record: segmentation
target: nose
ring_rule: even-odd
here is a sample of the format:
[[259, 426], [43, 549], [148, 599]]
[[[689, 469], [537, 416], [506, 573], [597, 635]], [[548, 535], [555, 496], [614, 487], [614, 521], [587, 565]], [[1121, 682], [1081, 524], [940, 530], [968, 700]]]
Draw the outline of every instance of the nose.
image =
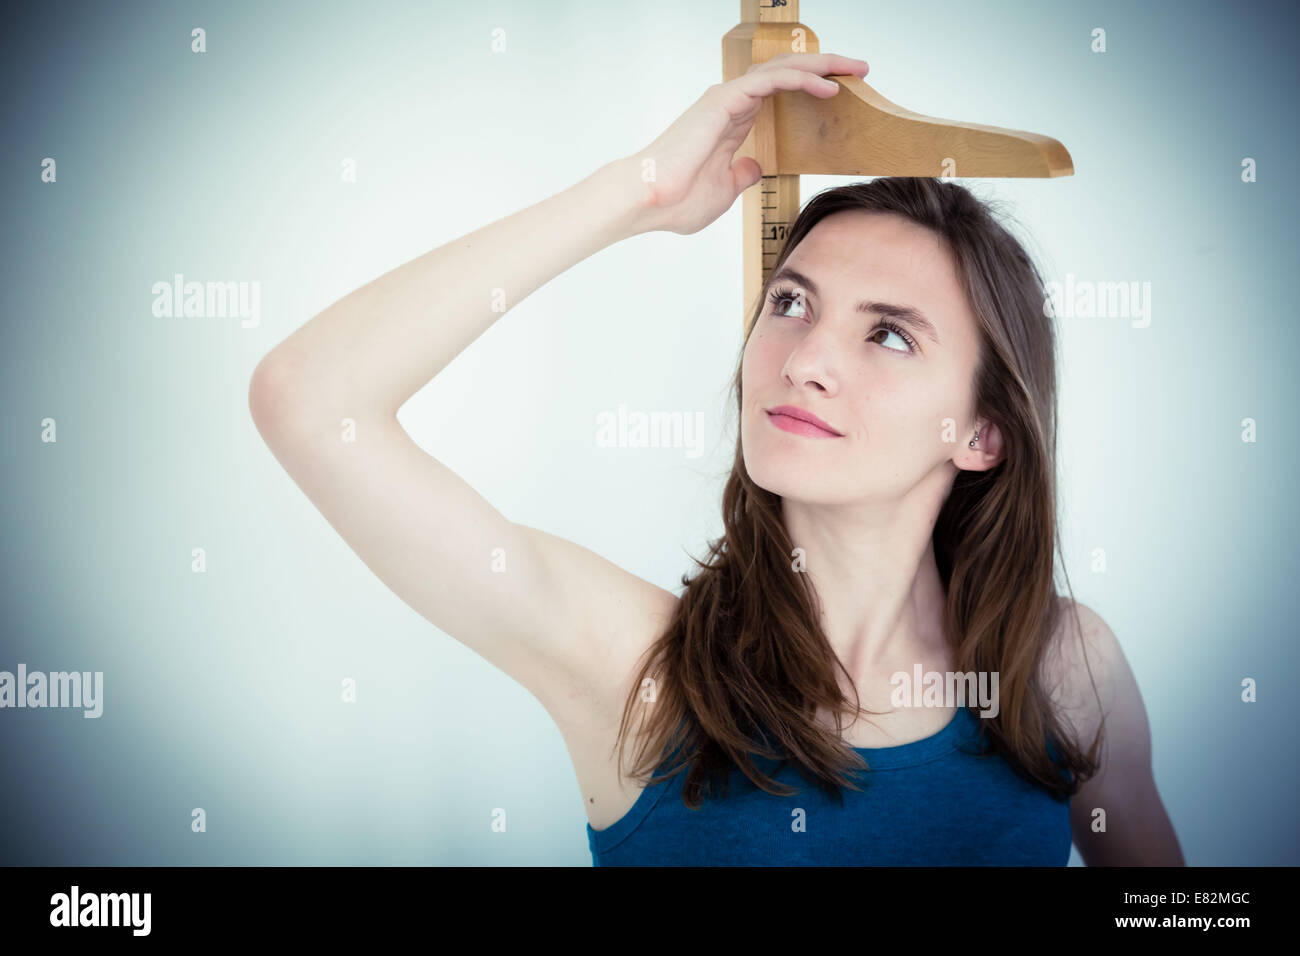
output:
[[840, 346], [829, 333], [830, 324], [823, 322], [814, 326], [792, 349], [782, 370], [782, 380], [793, 389], [808, 387], [830, 394], [834, 393], [838, 386], [837, 357]]

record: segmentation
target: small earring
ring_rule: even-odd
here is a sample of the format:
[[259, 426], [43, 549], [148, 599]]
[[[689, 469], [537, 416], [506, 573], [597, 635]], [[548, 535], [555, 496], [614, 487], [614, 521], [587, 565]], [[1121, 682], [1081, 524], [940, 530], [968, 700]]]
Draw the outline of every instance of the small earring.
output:
[[976, 430], [974, 439], [969, 442], [969, 447], [974, 448], [979, 439], [979, 435], [978, 430]]

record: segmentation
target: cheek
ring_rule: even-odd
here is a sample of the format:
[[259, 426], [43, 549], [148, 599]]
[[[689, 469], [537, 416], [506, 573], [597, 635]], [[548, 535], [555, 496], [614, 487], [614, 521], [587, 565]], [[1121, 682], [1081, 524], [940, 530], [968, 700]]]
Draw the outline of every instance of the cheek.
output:
[[748, 341], [744, 355], [744, 362], [751, 377], [768, 376], [774, 378], [783, 366], [785, 359], [781, 352], [782, 347], [779, 340], [770, 335], [755, 331]]
[[758, 385], [766, 373], [771, 360], [771, 343], [763, 337], [756, 331], [750, 337], [746, 344], [742, 357], [741, 379], [743, 386]]
[[945, 444], [945, 435], [960, 432], [963, 412], [954, 396], [936, 395], [933, 391], [909, 391], [910, 401], [901, 402], [890, 411], [909, 450], [916, 455], [928, 458], [936, 453], [942, 455], [946, 449], [951, 450], [951, 438], [947, 439], [950, 444]]
[[878, 363], [852, 384], [856, 399], [852, 402], [853, 416], [869, 436], [874, 435], [878, 441], [886, 441], [902, 452], [927, 450], [941, 433], [945, 417], [960, 423], [961, 410], [953, 399], [936, 393], [935, 383], [921, 380]]

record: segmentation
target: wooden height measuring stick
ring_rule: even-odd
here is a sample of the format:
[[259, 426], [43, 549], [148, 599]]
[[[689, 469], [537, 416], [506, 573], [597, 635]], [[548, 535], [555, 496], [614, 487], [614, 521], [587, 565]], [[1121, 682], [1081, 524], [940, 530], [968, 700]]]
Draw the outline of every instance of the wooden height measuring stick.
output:
[[[823, 100], [801, 92], [779, 91], [765, 99], [749, 135], [735, 155], [755, 157], [763, 173], [761, 180], [743, 193], [744, 333], [748, 334], [751, 314], [800, 207], [799, 175], [967, 177], [1054, 177], [1074, 174], [1071, 156], [1059, 141], [1039, 134], [930, 117], [908, 111], [889, 101], [855, 75], [830, 76], [844, 88], [837, 95]], [[781, 53], [820, 53], [817, 34], [798, 21], [798, 0], [741, 0], [741, 21], [722, 40], [724, 82]]]

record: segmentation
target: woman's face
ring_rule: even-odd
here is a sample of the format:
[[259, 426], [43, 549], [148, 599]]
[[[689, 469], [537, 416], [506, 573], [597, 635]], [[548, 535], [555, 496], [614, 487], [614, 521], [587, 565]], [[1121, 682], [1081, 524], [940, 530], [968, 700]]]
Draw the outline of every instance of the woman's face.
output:
[[[977, 323], [960, 282], [957, 264], [936, 233], [895, 214], [853, 210], [831, 214], [811, 229], [769, 284], [770, 295], [793, 290], [793, 297], [765, 303], [745, 348], [742, 361], [741, 442], [746, 469], [758, 486], [783, 497], [824, 504], [896, 501], [950, 460], [959, 468], [975, 453], [967, 446], [974, 425], [972, 403], [973, 379], [979, 355]], [[791, 419], [767, 413], [778, 406], [794, 406], [814, 414], [840, 434], [800, 434]], [[933, 326], [933, 333], [892, 313], [896, 306], [913, 310]], [[894, 322], [905, 336], [883, 323]]]

